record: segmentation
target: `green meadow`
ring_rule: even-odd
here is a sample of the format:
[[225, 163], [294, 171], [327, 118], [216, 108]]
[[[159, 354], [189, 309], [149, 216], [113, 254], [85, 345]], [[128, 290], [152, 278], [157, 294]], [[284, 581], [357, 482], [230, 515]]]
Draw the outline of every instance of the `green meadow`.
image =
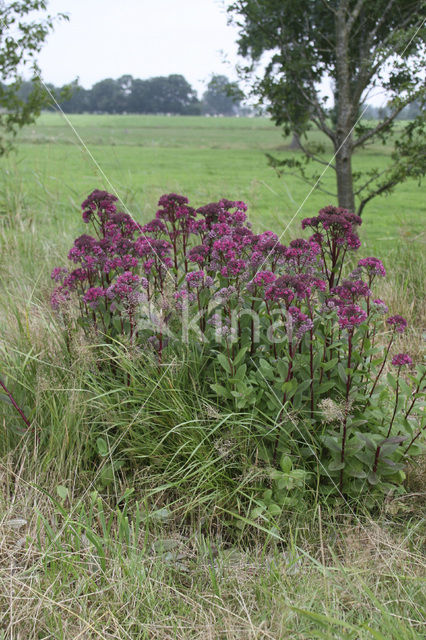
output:
[[[200, 389], [201, 372], [186, 362], [151, 363], [143, 349], [131, 353], [126, 344], [104, 344], [104, 356], [121, 375], [107, 375], [91, 342], [81, 333], [71, 337], [50, 308], [51, 268], [64, 264], [73, 239], [85, 232], [79, 205], [95, 187], [116, 192], [125, 208], [140, 222], [153, 218], [161, 194], [174, 192], [186, 195], [195, 208], [223, 197], [246, 201], [255, 230], [271, 229], [286, 239], [300, 235], [300, 221], [334, 200], [293, 176], [278, 177], [264, 156], [290, 157], [289, 140], [266, 118], [228, 118], [86, 115], [43, 114], [35, 124], [20, 131], [15, 151], [0, 162], [0, 373], [34, 427], [23, 433], [15, 410], [0, 393], [0, 640], [314, 640], [419, 640], [423, 638], [425, 602], [424, 509], [425, 460], [418, 459], [408, 470], [404, 495], [388, 495], [373, 504], [320, 501], [315, 491], [287, 509], [278, 528], [263, 520], [251, 521], [246, 506], [269, 481], [250, 440], [253, 415], [227, 411], [220, 402]], [[390, 312], [404, 314], [410, 326], [395, 346], [419, 360], [423, 349], [425, 208], [421, 187], [409, 180], [388, 197], [373, 200], [364, 211], [360, 255], [381, 257], [389, 274], [377, 294], [388, 302]], [[355, 156], [355, 169], [384, 168], [389, 160], [392, 146], [374, 145]], [[329, 168], [322, 177], [324, 188], [334, 191], [334, 172]], [[331, 146], [323, 157], [332, 162]]]
[[[283, 158], [294, 153], [288, 150], [289, 140], [266, 118], [216, 118], [149, 116], [74, 115], [68, 117], [69, 123], [59, 114], [43, 114], [34, 126], [26, 128], [20, 135], [17, 154], [1, 162], [2, 167], [21, 180], [25, 196], [41, 224], [45, 221], [44, 210], [55, 204], [58, 208], [57, 214], [70, 224], [69, 205], [78, 203], [95, 187], [114, 189], [133, 213], [142, 219], [155, 212], [156, 202], [163, 193], [176, 192], [186, 194], [195, 206], [225, 197], [246, 200], [254, 225], [260, 229], [270, 228], [279, 233], [288, 227], [294, 235], [298, 232], [298, 224], [303, 217], [312, 215], [321, 207], [333, 202], [332, 196], [314, 189], [294, 176], [277, 177], [275, 171], [267, 165], [266, 152]], [[424, 232], [423, 216], [425, 212], [421, 189], [414, 181], [408, 181], [397, 188], [392, 196], [374, 199], [365, 209], [362, 238], [367, 247], [392, 253], [397, 244], [405, 240], [416, 241]], [[355, 156], [354, 170], [362, 170], [384, 167], [389, 160], [390, 148], [377, 144]], [[333, 193], [335, 180], [334, 171], [329, 167], [322, 177], [323, 188]], [[332, 150], [330, 145], [324, 158], [332, 162]]]

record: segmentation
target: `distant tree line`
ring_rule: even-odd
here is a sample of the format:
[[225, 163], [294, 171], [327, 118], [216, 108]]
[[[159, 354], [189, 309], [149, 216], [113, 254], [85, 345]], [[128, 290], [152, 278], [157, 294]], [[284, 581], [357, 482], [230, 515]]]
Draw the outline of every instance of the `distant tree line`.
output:
[[[213, 75], [200, 100], [192, 86], [182, 75], [174, 74], [167, 76], [159, 76], [143, 80], [129, 75], [124, 75], [117, 79], [108, 78], [95, 83], [89, 90], [82, 87], [77, 80], [58, 88], [47, 82], [47, 87], [65, 113], [98, 113], [121, 114], [125, 113], [230, 116], [258, 114], [267, 117], [269, 113], [268, 104], [254, 107], [243, 105], [244, 95], [236, 82], [231, 82], [225, 75]], [[387, 116], [389, 110], [387, 106], [379, 107], [368, 105], [363, 111], [363, 120], [380, 120]], [[413, 120], [421, 113], [421, 105], [415, 101], [403, 108], [398, 116], [398, 120]], [[18, 99], [24, 102], [30, 99], [34, 89], [33, 81], [22, 81], [16, 95]], [[51, 99], [45, 102], [45, 109], [56, 110], [56, 105]], [[333, 119], [333, 108], [327, 114]], [[7, 86], [0, 83], [0, 89]], [[38, 91], [43, 89], [38, 85]]]
[[[130, 75], [124, 75], [117, 79], [108, 78], [95, 83], [89, 90], [82, 87], [77, 80], [68, 85], [57, 87], [47, 83], [49, 89], [65, 113], [105, 113], [116, 114], [131, 113], [154, 114], [207, 115], [238, 115], [245, 112], [247, 108], [241, 107], [243, 95], [237, 84], [230, 82], [226, 76], [213, 75], [200, 101], [191, 84], [182, 75], [174, 74], [167, 76], [162, 76], [145, 79], [134, 78]], [[21, 84], [17, 95], [24, 101], [30, 96], [33, 89], [33, 83], [29, 81]], [[47, 108], [54, 110], [57, 106], [52, 102]]]

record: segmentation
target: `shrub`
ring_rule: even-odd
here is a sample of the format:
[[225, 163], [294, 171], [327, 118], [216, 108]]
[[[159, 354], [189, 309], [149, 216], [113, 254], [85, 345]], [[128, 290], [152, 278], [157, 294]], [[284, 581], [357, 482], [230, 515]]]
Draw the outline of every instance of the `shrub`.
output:
[[314, 474], [321, 473], [320, 491], [355, 497], [373, 487], [385, 493], [402, 484], [407, 457], [421, 452], [420, 437], [425, 424], [421, 405], [425, 367], [414, 368], [409, 354], [390, 355], [396, 336], [406, 330], [406, 320], [397, 314], [386, 319], [387, 305], [371, 292], [376, 280], [386, 276], [382, 262], [373, 256], [359, 260], [355, 269], [347, 273], [348, 256], [361, 245], [356, 231], [362, 219], [344, 209], [331, 206], [322, 209], [317, 216], [303, 220], [302, 226], [313, 234], [307, 239], [295, 239], [286, 248], [272, 231], [255, 234], [246, 218], [246, 204], [223, 199], [194, 210], [183, 196], [171, 194], [160, 197], [156, 218], [143, 226], [116, 209], [116, 196], [96, 189], [82, 204], [84, 222], [93, 228], [93, 235], [85, 234], [76, 239], [67, 257], [76, 267], [70, 270], [57, 266], [51, 276], [58, 284], [52, 295], [52, 304], [70, 328], [77, 308], [77, 321], [88, 332], [98, 332], [107, 340], [124, 340], [135, 348], [149, 348], [161, 365], [168, 352], [190, 348], [204, 361], [203, 374], [215, 396], [235, 411], [248, 410], [273, 420], [274, 427], [266, 429], [259, 455], [271, 465], [273, 486], [265, 497], [267, 507], [284, 505], [288, 488], [316, 482]]

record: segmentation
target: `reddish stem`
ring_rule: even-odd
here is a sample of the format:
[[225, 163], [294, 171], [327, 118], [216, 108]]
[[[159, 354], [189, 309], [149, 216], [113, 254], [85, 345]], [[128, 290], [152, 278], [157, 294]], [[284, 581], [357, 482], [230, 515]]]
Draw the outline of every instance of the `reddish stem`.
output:
[[376, 473], [378, 464], [378, 461], [380, 453], [381, 448], [379, 445], [376, 450], [376, 452], [373, 467], [372, 469], [373, 473]]
[[405, 415], [405, 419], [407, 419], [407, 418], [414, 406], [416, 399], [416, 394], [419, 392], [421, 383], [423, 380], [426, 374], [426, 370], [421, 377], [417, 386], [416, 390], [415, 390], [413, 395], [413, 399]]
[[[349, 372], [347, 375], [346, 388], [346, 399], [344, 416], [343, 423], [342, 443], [341, 456], [341, 462], [344, 463], [345, 455], [345, 450], [347, 431], [347, 420], [349, 408], [349, 397], [351, 382], [351, 375]], [[353, 330], [348, 333], [348, 370], [351, 366], [352, 344]], [[339, 484], [341, 493], [343, 488], [343, 467], [340, 471], [340, 480]]]
[[0, 386], [1, 386], [8, 397], [11, 403], [20, 415], [25, 424], [26, 424], [27, 428], [31, 428], [31, 423], [25, 415], [24, 413], [15, 400], [13, 396], [4, 383], [0, 377]]
[[399, 394], [399, 379], [401, 367], [400, 365], [398, 368], [396, 391], [396, 393], [395, 404], [393, 414], [390, 423], [386, 438], [389, 438], [392, 427], [396, 413], [398, 404]]
[[421, 428], [423, 429], [419, 429], [419, 430], [415, 436], [412, 439], [406, 448], [403, 453], [405, 454], [421, 434], [424, 431], [425, 427]]
[[392, 334], [391, 338], [388, 345], [382, 365], [374, 383], [369, 395], [369, 399], [373, 393], [377, 383], [380, 377], [386, 363], [390, 348], [392, 344], [394, 336], [394, 334]]

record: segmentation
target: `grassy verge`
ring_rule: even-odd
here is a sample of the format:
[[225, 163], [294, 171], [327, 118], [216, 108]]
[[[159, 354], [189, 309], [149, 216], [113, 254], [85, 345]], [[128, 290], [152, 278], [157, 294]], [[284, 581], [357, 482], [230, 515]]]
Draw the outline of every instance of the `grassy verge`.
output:
[[[248, 514], [260, 491], [267, 487], [262, 462], [257, 459], [252, 415], [226, 413], [200, 382], [195, 362], [172, 359], [159, 369], [144, 352], [111, 345], [100, 350], [79, 333], [69, 338], [49, 309], [50, 269], [61, 261], [74, 236], [82, 233], [77, 204], [100, 181], [97, 172], [78, 148], [63, 140], [64, 130], [49, 133], [55, 140], [40, 139], [55, 122], [50, 116], [41, 121], [32, 140], [26, 135], [15, 159], [5, 161], [0, 206], [0, 370], [19, 405], [32, 421], [32, 428], [23, 435], [20, 417], [9, 404], [0, 401], [0, 640], [122, 638], [159, 639], [345, 639], [414, 640], [422, 637], [424, 564], [422, 507], [424, 470], [420, 462], [408, 472], [407, 495], [388, 499], [366, 512], [361, 504], [325, 506], [312, 491], [287, 511], [279, 522], [252, 521]], [[306, 189], [281, 182], [265, 166], [260, 144], [273, 148], [282, 144], [273, 128], [238, 121], [235, 129], [225, 120], [204, 120], [201, 134], [187, 119], [148, 120], [139, 132], [140, 119], [121, 120], [83, 117], [75, 122], [83, 127], [101, 163], [141, 219], [149, 218], [162, 191], [184, 191], [198, 204], [226, 195], [250, 200], [256, 228], [283, 229], [306, 194]], [[420, 207], [414, 185], [407, 183], [394, 198], [373, 205], [364, 225], [362, 254], [384, 258], [389, 275], [378, 295], [387, 300], [391, 313], [404, 313], [411, 327], [397, 348], [420, 355], [425, 314]], [[324, 202], [324, 197], [315, 193], [299, 217], [314, 213]], [[113, 361], [119, 375], [109, 376], [102, 360]], [[384, 156], [371, 154], [363, 160], [380, 163]], [[162, 144], [146, 144], [147, 133]], [[127, 144], [111, 145], [124, 137]]]

